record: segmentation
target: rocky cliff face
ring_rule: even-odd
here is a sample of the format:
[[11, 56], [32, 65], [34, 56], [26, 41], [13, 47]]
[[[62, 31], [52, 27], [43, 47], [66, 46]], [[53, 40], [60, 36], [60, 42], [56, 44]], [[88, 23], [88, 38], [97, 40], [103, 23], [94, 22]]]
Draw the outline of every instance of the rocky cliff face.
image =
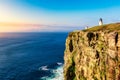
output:
[[65, 60], [64, 67], [64, 79], [67, 80], [120, 80], [120, 38], [119, 31], [117, 30], [111, 30], [113, 31], [107, 30], [95, 30], [97, 31], [87, 30], [89, 31], [85, 31], [71, 32], [66, 40], [66, 48], [64, 54], [64, 62]]

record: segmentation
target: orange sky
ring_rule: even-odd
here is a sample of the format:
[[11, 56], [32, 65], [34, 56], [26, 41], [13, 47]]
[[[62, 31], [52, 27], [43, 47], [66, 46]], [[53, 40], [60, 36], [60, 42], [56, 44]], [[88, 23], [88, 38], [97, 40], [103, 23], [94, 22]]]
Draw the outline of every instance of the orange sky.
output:
[[35, 24], [23, 23], [12, 23], [4, 22], [0, 22], [0, 26], [42, 26], [39, 24]]
[[0, 22], [0, 32], [17, 32], [24, 31], [22, 32], [27, 31], [36, 31], [42, 29], [44, 27], [46, 27], [39, 24], [32, 24], [18, 23], [8, 23]]

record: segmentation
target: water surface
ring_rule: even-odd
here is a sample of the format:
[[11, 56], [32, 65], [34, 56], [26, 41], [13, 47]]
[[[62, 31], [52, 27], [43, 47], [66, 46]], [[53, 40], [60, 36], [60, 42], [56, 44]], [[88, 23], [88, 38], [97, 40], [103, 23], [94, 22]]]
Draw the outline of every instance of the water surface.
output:
[[42, 32], [44, 33], [0, 33], [1, 34], [0, 37], [0, 80], [60, 80], [63, 78], [62, 74], [63, 58], [65, 46], [65, 40], [67, 36], [67, 33], [60, 32], [52, 33], [48, 33]]

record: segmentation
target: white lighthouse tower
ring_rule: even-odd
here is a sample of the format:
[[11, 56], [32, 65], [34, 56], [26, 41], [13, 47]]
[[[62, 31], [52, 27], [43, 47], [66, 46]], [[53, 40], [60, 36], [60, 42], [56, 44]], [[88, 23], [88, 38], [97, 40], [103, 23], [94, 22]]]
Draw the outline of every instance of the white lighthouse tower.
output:
[[99, 26], [103, 25], [103, 21], [101, 17], [99, 20]]

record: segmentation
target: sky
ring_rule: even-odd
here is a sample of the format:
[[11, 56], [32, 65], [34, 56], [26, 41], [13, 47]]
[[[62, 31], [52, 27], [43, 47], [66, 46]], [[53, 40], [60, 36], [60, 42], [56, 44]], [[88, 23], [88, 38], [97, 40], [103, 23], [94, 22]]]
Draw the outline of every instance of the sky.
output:
[[120, 22], [120, 0], [0, 0], [0, 32], [32, 32], [53, 31], [51, 32], [60, 31], [70, 31], [82, 29], [87, 26], [93, 26], [98, 25], [99, 18], [102, 18], [105, 25], [106, 24], [111, 23]]

